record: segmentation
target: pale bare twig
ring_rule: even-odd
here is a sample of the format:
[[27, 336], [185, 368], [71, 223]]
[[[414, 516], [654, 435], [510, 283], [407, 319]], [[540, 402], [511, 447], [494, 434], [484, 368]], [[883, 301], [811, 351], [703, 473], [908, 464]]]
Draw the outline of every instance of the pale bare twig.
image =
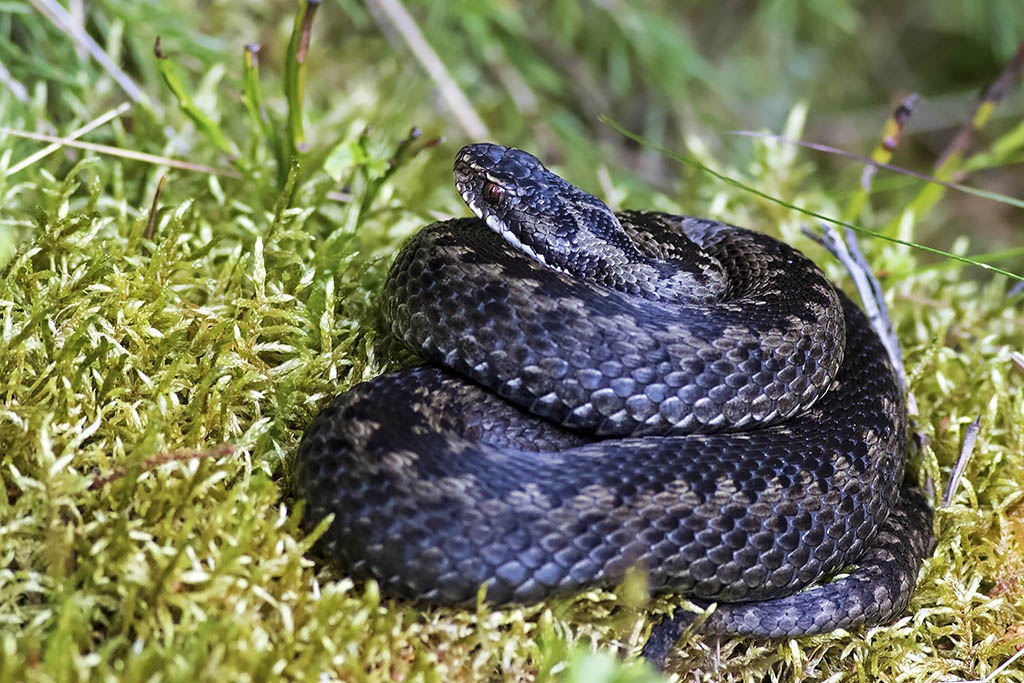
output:
[[[441, 59], [428, 42], [411, 16], [399, 0], [367, 0], [368, 8], [379, 10], [399, 33], [413, 54], [434, 82], [452, 114], [467, 135], [474, 140], [486, 140], [489, 136], [488, 129], [473, 107], [469, 100], [451, 76]], [[380, 21], [378, 12], [370, 12]]]
[[185, 170], [227, 177], [238, 178], [242, 176], [232, 169], [220, 169], [170, 158], [94, 143], [80, 141], [48, 135], [0, 127], [0, 134], [7, 134], [87, 150], [154, 164], [160, 164]]
[[1016, 351], [1011, 351], [1010, 354], [1011, 359], [1018, 370], [1024, 371], [1024, 353]]
[[1024, 655], [1024, 649], [1020, 649], [1013, 655], [1003, 662], [982, 679], [974, 679], [968, 680], [960, 679], [944, 681], [941, 683], [992, 683], [996, 677], [1009, 667], [1013, 663]]
[[[73, 140], [93, 130], [127, 111], [131, 105], [126, 102], [108, 111], [65, 136], [63, 140]], [[61, 143], [53, 143], [34, 153], [7, 169], [4, 176], [11, 176], [61, 148]]]
[[[68, 5], [69, 14], [77, 27], [83, 27], [85, 23], [86, 13], [84, 4], [84, 0], [69, 0]], [[82, 44], [76, 44], [75, 48], [78, 59], [83, 61], [89, 54]]]

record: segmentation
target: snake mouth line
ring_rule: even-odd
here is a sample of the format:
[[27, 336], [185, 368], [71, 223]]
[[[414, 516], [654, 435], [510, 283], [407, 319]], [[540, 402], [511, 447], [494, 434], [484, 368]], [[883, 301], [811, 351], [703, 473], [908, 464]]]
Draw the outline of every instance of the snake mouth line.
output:
[[487, 226], [517, 250], [539, 263], [549, 268], [563, 272], [561, 268], [549, 263], [545, 257], [527, 244], [523, 243], [498, 215], [484, 211], [480, 205], [469, 196], [468, 189], [459, 188], [460, 194], [473, 213], [484, 221]]

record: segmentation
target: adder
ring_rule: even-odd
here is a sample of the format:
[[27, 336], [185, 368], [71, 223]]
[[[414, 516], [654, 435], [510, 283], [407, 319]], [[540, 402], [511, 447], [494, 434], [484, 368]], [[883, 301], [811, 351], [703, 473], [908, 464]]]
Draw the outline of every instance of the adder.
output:
[[[932, 541], [930, 507], [904, 480], [905, 400], [880, 341], [859, 309], [802, 253], [766, 235], [706, 219], [648, 211], [612, 212], [602, 201], [561, 179], [524, 150], [474, 143], [457, 153], [454, 172], [457, 189], [476, 217], [436, 222], [416, 233], [397, 254], [381, 293], [382, 313], [393, 335], [429, 363], [359, 384], [334, 399], [306, 430], [295, 461], [295, 486], [313, 523], [334, 514], [319, 551], [355, 576], [375, 579], [384, 593], [435, 604], [470, 605], [483, 584], [490, 604], [528, 603], [619, 582], [632, 567], [644, 571], [652, 593], [674, 592], [718, 607], [700, 628], [706, 632], [782, 637], [883, 622], [904, 610]], [[663, 650], [686, 618], [677, 617], [647, 648]], [[805, 589], [852, 564], [857, 568], [842, 579]]]

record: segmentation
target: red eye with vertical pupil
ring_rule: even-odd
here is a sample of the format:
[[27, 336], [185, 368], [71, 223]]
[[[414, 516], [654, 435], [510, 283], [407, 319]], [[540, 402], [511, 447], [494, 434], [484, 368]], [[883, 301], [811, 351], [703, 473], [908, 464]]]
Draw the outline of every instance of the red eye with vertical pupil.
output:
[[483, 196], [488, 203], [497, 204], [503, 199], [504, 193], [504, 189], [498, 184], [491, 182], [487, 182], [483, 188]]

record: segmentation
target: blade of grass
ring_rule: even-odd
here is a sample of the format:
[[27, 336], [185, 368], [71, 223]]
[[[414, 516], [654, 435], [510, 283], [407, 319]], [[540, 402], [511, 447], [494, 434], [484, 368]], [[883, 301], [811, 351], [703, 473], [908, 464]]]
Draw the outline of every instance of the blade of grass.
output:
[[176, 63], [165, 55], [162, 50], [159, 35], [154, 42], [154, 52], [159, 70], [165, 82], [177, 99], [181, 109], [196, 125], [202, 134], [224, 153], [231, 158], [233, 162], [241, 171], [245, 172], [246, 167], [237, 150], [221, 129], [219, 125], [196, 106], [184, 84], [182, 75]]
[[[1024, 246], [1020, 247], [1015, 247], [984, 253], [972, 255], [971, 259], [987, 263], [1003, 260], [1011, 259], [1024, 256]], [[897, 278], [910, 277], [924, 272], [947, 269], [957, 265], [955, 262], [945, 261], [934, 263], [921, 266], [908, 273]]]
[[29, 101], [29, 95], [27, 89], [22, 83], [15, 79], [9, 71], [0, 60], [0, 84], [5, 85], [12, 94], [19, 102], [26, 103]]
[[866, 165], [862, 171], [860, 186], [852, 198], [843, 217], [847, 220], [854, 220], [860, 216], [866, 203], [872, 187], [874, 178], [879, 168], [878, 163], [887, 164], [891, 159], [905, 125], [913, 111], [914, 107], [921, 98], [916, 93], [911, 93], [894, 109], [885, 123], [878, 143], [872, 153], [871, 157], [875, 164]]
[[[951, 179], [963, 166], [965, 152], [974, 133], [982, 129], [988, 120], [996, 105], [1004, 96], [1024, 67], [1024, 42], [1022, 40], [1014, 57], [996, 80], [987, 88], [979, 99], [974, 111], [949, 146], [944, 150], [935, 166], [934, 175], [941, 180]], [[922, 217], [928, 215], [944, 194], [944, 187], [938, 184], [930, 184], [925, 186], [904, 211], [893, 223], [894, 226], [911, 226]]]
[[976, 153], [965, 160], [961, 170], [966, 173], [976, 170], [990, 168], [1002, 164], [1020, 162], [1010, 158], [1010, 155], [1024, 147], [1024, 120], [990, 144], [989, 150]]
[[260, 47], [257, 43], [244, 46], [243, 55], [243, 101], [253, 122], [255, 129], [260, 131], [264, 138], [269, 141], [277, 164], [279, 185], [283, 184], [287, 174], [287, 160], [276, 127], [264, 105], [259, 76], [259, 60], [258, 55]]
[[602, 116], [601, 121], [623, 135], [646, 147], [666, 156], [682, 164], [696, 168], [736, 188], [798, 212], [832, 224], [842, 226], [870, 236], [894, 243], [932, 253], [1005, 276], [1017, 281], [1024, 282], [1024, 277], [973, 259], [935, 248], [884, 234], [853, 223], [832, 217], [786, 202], [714, 170], [691, 158], [679, 154], [662, 146], [652, 143], [641, 136], [625, 128], [606, 116]]
[[1024, 200], [992, 191], [984, 190], [959, 183], [943, 180], [933, 176], [879, 161], [838, 148], [823, 144], [793, 139], [777, 135], [755, 131], [731, 131], [729, 135], [745, 136], [762, 138], [799, 146], [831, 154], [903, 175], [912, 177], [958, 191], [1024, 209]]
[[970, 141], [973, 133], [984, 127], [996, 105], [1003, 99], [1006, 93], [1024, 68], [1024, 42], [1022, 40], [1014, 57], [995, 81], [987, 88], [979, 99], [972, 114], [963, 125], [955, 138], [940, 156], [936, 164], [936, 175], [943, 177], [944, 172], [952, 172], [957, 168]]
[[306, 74], [306, 58], [308, 54], [310, 34], [313, 20], [322, 0], [303, 0], [300, 12], [296, 14], [295, 22], [286, 53], [284, 78], [285, 92], [288, 105], [288, 140], [290, 156], [305, 154], [308, 150], [306, 145], [302, 117], [303, 111], [304, 89]]

